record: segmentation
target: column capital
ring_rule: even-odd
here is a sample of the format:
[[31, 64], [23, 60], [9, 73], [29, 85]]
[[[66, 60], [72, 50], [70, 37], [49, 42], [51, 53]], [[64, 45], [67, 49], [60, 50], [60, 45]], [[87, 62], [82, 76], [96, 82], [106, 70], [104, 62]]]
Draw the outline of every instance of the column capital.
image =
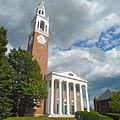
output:
[[65, 82], [69, 84], [71, 82], [67, 81]]
[[75, 85], [77, 85], [77, 83], [72, 83]]
[[59, 81], [59, 83], [64, 81], [59, 79], [58, 81]]
[[55, 81], [57, 79], [53, 78], [51, 80]]
[[80, 84], [78, 85], [82, 86], [82, 84]]

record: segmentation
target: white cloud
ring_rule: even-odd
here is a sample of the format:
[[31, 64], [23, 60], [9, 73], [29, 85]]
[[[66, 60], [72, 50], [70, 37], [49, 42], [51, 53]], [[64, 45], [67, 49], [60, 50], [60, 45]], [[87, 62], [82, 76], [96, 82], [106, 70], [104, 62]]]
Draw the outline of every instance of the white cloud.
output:
[[6, 48], [7, 46], [7, 50], [6, 55], [8, 55], [8, 53], [9, 53], [12, 48], [13, 50], [13, 47], [9, 44], [7, 44]]
[[72, 50], [68, 51], [59, 51], [59, 50], [53, 55], [49, 57], [49, 63], [48, 68], [49, 68], [48, 72], [58, 69], [63, 69], [72, 68], [77, 71], [81, 74], [85, 76], [89, 81], [94, 80], [101, 77], [113, 77], [120, 74], [120, 61], [119, 63], [120, 55], [120, 49], [115, 48], [111, 50], [104, 53], [99, 49], [97, 48], [72, 48]]
[[120, 61], [119, 63], [120, 55], [120, 50], [119, 48], [115, 48], [109, 51], [105, 52], [104, 57], [104, 61], [102, 64], [101, 61], [98, 61], [98, 64], [95, 66], [94, 67], [89, 74], [86, 75], [86, 77], [92, 80], [96, 80], [98, 76], [98, 78], [102, 77], [100, 78], [105, 77], [112, 77], [116, 76], [120, 74], [120, 68], [119, 70], [120, 66]]

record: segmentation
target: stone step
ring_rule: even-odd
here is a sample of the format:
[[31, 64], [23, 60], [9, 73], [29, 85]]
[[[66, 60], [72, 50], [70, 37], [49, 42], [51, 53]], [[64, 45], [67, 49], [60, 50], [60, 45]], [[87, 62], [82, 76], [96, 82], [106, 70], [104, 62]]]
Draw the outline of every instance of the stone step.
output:
[[74, 119], [75, 115], [73, 115], [69, 114], [71, 115], [63, 114], [51, 114], [47, 116], [50, 117], [73, 117]]

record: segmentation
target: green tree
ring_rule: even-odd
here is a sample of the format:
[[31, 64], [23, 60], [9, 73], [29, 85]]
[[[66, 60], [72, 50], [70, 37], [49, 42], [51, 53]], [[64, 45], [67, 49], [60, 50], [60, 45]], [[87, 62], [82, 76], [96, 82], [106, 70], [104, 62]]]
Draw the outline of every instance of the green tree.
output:
[[2, 27], [0, 29], [0, 57], [6, 56], [5, 55], [6, 50], [7, 52], [7, 47], [6, 46], [8, 42], [7, 37], [7, 30]]
[[11, 92], [11, 88], [13, 81], [14, 72], [10, 66], [8, 62], [7, 57], [6, 58], [5, 53], [7, 50], [6, 46], [8, 42], [7, 39], [7, 30], [5, 30], [2, 26], [0, 29], [0, 119], [6, 118], [7, 117], [11, 115], [12, 104], [10, 103], [14, 102], [10, 99]]
[[41, 100], [47, 97], [47, 92], [46, 85], [44, 80], [42, 80], [42, 75], [40, 73], [40, 68], [38, 62], [35, 60], [33, 60], [33, 56], [27, 51], [20, 48], [17, 51], [15, 48], [9, 53], [9, 57], [8, 59], [10, 64], [14, 70], [16, 74], [15, 75], [14, 79], [16, 80], [14, 85], [12, 93], [13, 93], [12, 99], [15, 101], [13, 105], [13, 111], [14, 115], [21, 116], [23, 116], [25, 112], [29, 106], [34, 106], [34, 98], [35, 98], [40, 101]]
[[109, 108], [110, 108], [112, 112], [120, 112], [120, 91], [117, 91], [116, 93], [115, 91], [111, 97], [111, 99], [108, 104], [109, 104]]

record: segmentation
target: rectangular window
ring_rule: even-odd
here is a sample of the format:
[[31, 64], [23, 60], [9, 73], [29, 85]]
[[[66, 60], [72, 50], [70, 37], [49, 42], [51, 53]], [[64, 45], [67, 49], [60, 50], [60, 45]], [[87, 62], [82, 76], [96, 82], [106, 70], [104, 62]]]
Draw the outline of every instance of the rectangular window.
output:
[[42, 48], [42, 45], [40, 45], [40, 48]]
[[39, 56], [39, 60], [43, 59], [41, 58], [43, 57]]

